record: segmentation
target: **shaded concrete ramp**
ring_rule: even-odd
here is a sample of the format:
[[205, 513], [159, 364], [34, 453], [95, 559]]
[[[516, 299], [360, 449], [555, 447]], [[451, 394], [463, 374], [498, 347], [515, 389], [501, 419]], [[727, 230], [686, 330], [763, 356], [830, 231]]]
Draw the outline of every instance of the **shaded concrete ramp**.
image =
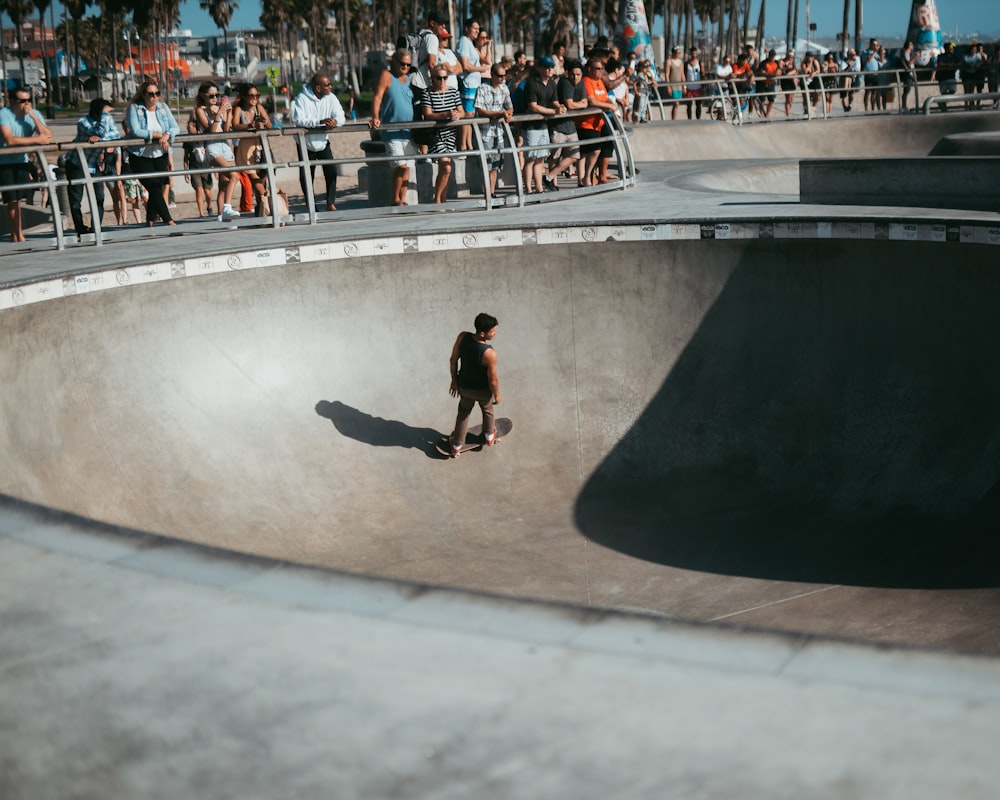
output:
[[[996, 587], [1000, 578], [1000, 553], [996, 538], [1000, 516], [1000, 381], [989, 367], [1000, 324], [986, 298], [1000, 289], [1000, 276], [984, 253], [964, 252], [968, 262], [956, 268], [942, 258], [943, 250], [916, 243], [870, 243], [861, 248], [833, 240], [784, 245], [715, 243], [660, 256], [658, 271], [671, 275], [669, 293], [694, 280], [720, 287], [696, 329], [676, 352], [670, 347], [677, 315], [659, 298], [660, 314], [631, 332], [660, 344], [659, 358], [672, 363], [667, 377], [635, 422], [589, 478], [577, 504], [577, 525], [597, 541], [645, 559], [696, 570], [805, 582], [922, 588]], [[634, 310], [610, 300], [607, 326], [634, 316]], [[652, 353], [631, 363], [633, 372], [657, 359]]]

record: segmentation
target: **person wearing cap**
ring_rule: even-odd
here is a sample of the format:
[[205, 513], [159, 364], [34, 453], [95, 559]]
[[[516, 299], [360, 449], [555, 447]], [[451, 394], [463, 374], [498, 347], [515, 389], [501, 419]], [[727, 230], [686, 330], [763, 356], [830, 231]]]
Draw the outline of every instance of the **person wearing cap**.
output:
[[[556, 82], [553, 78], [555, 63], [551, 56], [545, 55], [540, 58], [535, 73], [526, 80], [524, 96], [527, 113], [549, 118], [553, 118], [566, 112], [566, 108], [558, 99]], [[527, 151], [523, 169], [524, 192], [531, 194], [533, 185], [535, 193], [541, 193], [546, 189], [542, 178], [545, 174], [545, 161], [549, 152], [548, 146], [551, 142], [549, 131], [550, 122], [544, 119], [527, 121], [522, 124], [525, 146], [540, 148]]]
[[428, 13], [426, 28], [420, 31], [421, 45], [415, 54], [416, 68], [410, 78], [414, 89], [425, 89], [429, 87], [430, 83], [429, 77], [431, 72], [438, 63], [440, 40], [450, 38], [450, 34], [447, 30], [445, 23], [445, 16], [433, 10]]
[[672, 104], [671, 118], [676, 120], [684, 92], [685, 68], [681, 47], [674, 47], [666, 65], [667, 89]]
[[442, 66], [448, 71], [447, 82], [447, 86], [455, 91], [460, 93], [459, 77], [463, 71], [461, 63], [457, 54], [450, 46], [451, 35], [447, 30], [443, 30], [439, 41], [437, 66]]

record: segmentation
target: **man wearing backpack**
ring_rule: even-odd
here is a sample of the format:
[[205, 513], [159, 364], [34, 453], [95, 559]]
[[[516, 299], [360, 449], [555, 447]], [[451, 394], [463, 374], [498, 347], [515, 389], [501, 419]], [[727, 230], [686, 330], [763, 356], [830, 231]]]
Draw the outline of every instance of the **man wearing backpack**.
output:
[[430, 85], [429, 75], [437, 64], [439, 55], [440, 39], [451, 37], [446, 27], [444, 15], [432, 10], [428, 15], [427, 22], [427, 27], [419, 32], [419, 42], [416, 47], [411, 46], [416, 58], [416, 68], [411, 78], [413, 87], [417, 89], [427, 89]]

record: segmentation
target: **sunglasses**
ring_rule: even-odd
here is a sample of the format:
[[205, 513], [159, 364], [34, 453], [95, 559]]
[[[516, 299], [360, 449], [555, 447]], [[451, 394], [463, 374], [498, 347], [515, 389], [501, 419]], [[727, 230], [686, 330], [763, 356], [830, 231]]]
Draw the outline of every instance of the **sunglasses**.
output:
[[259, 93], [249, 93], [248, 92], [247, 97], [252, 98], [257, 98], [260, 96]]
[[15, 102], [20, 103], [26, 103], [31, 102], [31, 98], [15, 98]]
[[217, 97], [219, 96], [218, 92], [214, 92], [212, 93], [208, 93], [207, 92], [206, 97], [212, 98]]
[[402, 69], [410, 69], [412, 65], [412, 62], [400, 62], [399, 67]]
[[435, 75], [434, 77], [433, 75], [433, 80], [438, 81], [445, 81], [448, 77], [444, 75]]
[[158, 91], [147, 91], [145, 96], [153, 97], [160, 96], [160, 92]]
[[496, 77], [505, 77], [507, 73], [505, 71], [503, 72], [498, 72], [494, 73], [495, 78]]

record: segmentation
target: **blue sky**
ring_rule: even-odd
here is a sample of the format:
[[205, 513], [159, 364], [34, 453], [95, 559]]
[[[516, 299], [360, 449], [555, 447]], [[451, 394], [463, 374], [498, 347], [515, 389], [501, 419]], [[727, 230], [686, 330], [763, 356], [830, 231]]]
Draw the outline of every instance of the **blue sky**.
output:
[[[1000, 32], [1000, 2], [996, 0], [936, 0], [944, 36], [955, 33], [956, 25], [960, 34]], [[865, 36], [904, 37], [912, 0], [864, 0], [864, 32]], [[817, 24], [817, 36], [835, 36], [842, 23], [842, 2], [838, 0], [810, 0], [810, 19]], [[200, 9], [197, 0], [187, 0], [182, 6], [182, 27], [190, 29], [197, 35], [210, 35], [218, 31], [209, 15]], [[240, 0], [240, 7], [233, 16], [232, 29], [259, 27], [260, 0]], [[784, 37], [786, 21], [787, 4], [781, 0], [769, 0], [767, 35]], [[800, 0], [800, 36], [805, 36], [805, 0]], [[752, 20], [756, 20], [760, 2], [753, 0]], [[662, 0], [655, 0], [657, 8], [661, 8]], [[853, 34], [854, 21], [852, 13], [851, 30]]]
[[[996, 0], [936, 0], [942, 27], [946, 38], [957, 30], [962, 35], [1000, 33], [1000, 2]], [[905, 35], [912, 0], [864, 0], [864, 36], [901, 37]], [[808, 0], [810, 7], [810, 20], [817, 24], [817, 37], [833, 37], [841, 27], [842, 3], [838, 0]], [[196, 35], [209, 35], [219, 32], [207, 12], [200, 10], [198, 0], [183, 0], [181, 27], [189, 29]], [[260, 0], [239, 0], [240, 7], [233, 15], [231, 29], [259, 28]], [[767, 36], [783, 37], [785, 32], [787, 5], [783, 0], [771, 0], [768, 7]], [[805, 36], [805, 7], [807, 0], [800, 0], [800, 36]], [[753, 0], [752, 20], [756, 20], [759, 7], [759, 0]], [[657, 8], [661, 8], [662, 0], [644, 0], [656, 3]], [[662, 33], [662, 23], [658, 23], [658, 29], [654, 33]], [[853, 34], [854, 21], [852, 16], [851, 29]], [[62, 4], [57, 3], [57, 14]], [[95, 13], [92, 7], [87, 13]]]

